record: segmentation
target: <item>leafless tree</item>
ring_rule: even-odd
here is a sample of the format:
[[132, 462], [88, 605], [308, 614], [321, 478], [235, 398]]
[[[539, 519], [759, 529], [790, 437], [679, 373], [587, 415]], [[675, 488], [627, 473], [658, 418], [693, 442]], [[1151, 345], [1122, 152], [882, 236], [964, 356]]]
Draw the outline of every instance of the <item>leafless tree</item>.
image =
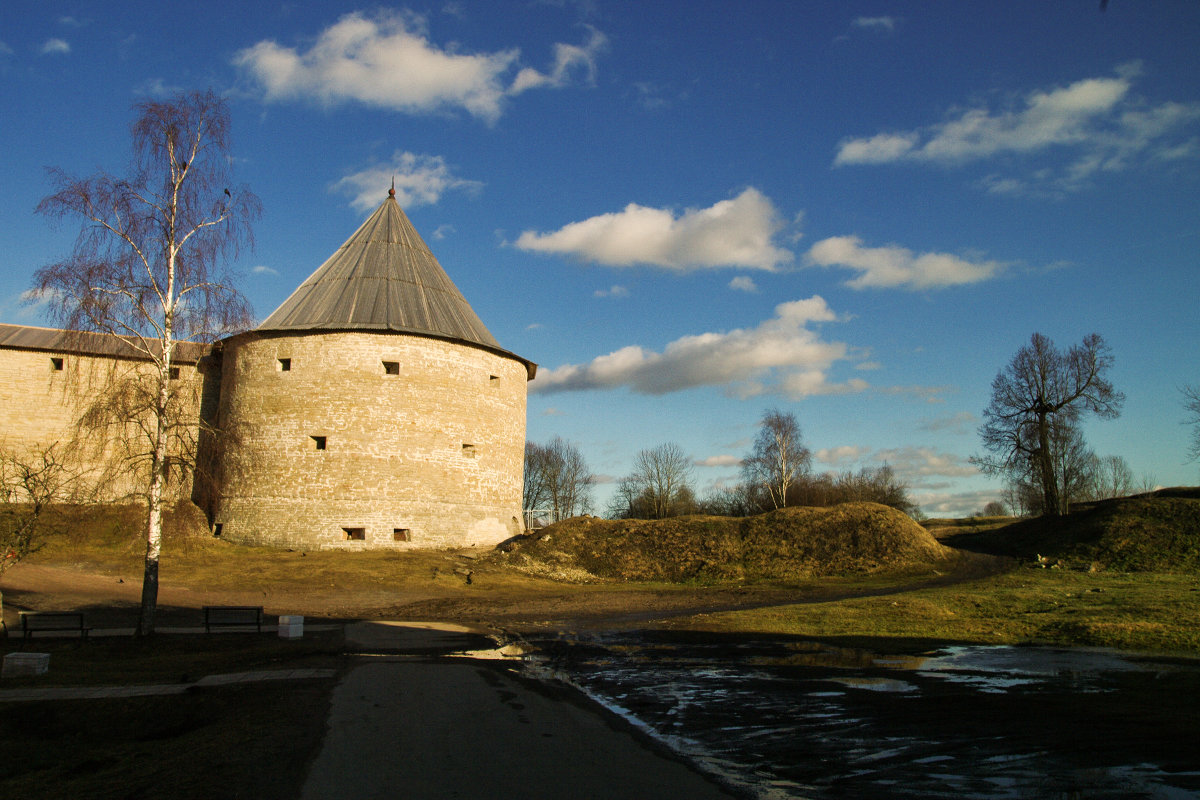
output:
[[1184, 396], [1184, 406], [1188, 415], [1183, 424], [1191, 427], [1191, 437], [1188, 452], [1189, 459], [1200, 461], [1200, 384], [1184, 386], [1181, 391]]
[[746, 483], [766, 491], [775, 509], [788, 505], [789, 490], [797, 478], [807, 473], [811, 463], [811, 451], [804, 445], [800, 427], [794, 415], [773, 409], [763, 415], [752, 451], [743, 461], [743, 473]]
[[691, 485], [693, 473], [691, 462], [677, 444], [667, 443], [654, 448], [640, 451], [635, 458], [633, 472], [619, 483], [610, 512], [614, 516], [660, 519], [693, 512], [697, 505]]
[[972, 461], [986, 473], [1025, 476], [1031, 470], [1036, 477], [1042, 497], [1042, 515], [1056, 516], [1066, 512], [1066, 501], [1061, 490], [1061, 479], [1051, 439], [1056, 423], [1073, 425], [1087, 412], [1103, 418], [1116, 418], [1125, 397], [1114, 388], [1106, 375], [1114, 362], [1109, 349], [1099, 334], [1088, 334], [1080, 344], [1062, 352], [1045, 336], [1035, 333], [993, 381], [991, 402], [984, 412], [985, 423], [979, 431], [984, 445], [991, 455], [974, 457]]
[[[46, 447], [22, 452], [8, 447], [0, 448], [0, 566], [0, 577], [9, 568], [41, 548], [48, 537], [65, 532], [73, 518], [71, 513], [84, 498], [77, 493], [80, 485], [78, 473], [68, 465], [61, 455], [62, 448], [57, 442]], [[3, 596], [0, 592], [0, 627], [3, 627]]]
[[1089, 489], [1090, 499], [1099, 500], [1129, 496], [1136, 491], [1137, 483], [1132, 469], [1123, 457], [1114, 455], [1102, 457], [1094, 456], [1091, 465], [1090, 485]]
[[582, 454], [577, 447], [558, 436], [545, 445], [527, 442], [525, 452], [524, 487], [524, 507], [528, 510], [545, 510], [550, 512], [552, 521], [557, 521], [589, 511], [591, 507], [591, 488], [595, 480]]
[[250, 307], [234, 287], [227, 266], [243, 246], [252, 244], [250, 224], [260, 213], [259, 200], [245, 188], [231, 185], [230, 116], [225, 102], [211, 91], [179, 94], [167, 102], [149, 101], [138, 104], [132, 130], [133, 159], [130, 178], [119, 178], [102, 172], [85, 179], [50, 170], [57, 191], [41, 200], [37, 211], [57, 219], [79, 219], [83, 223], [73, 251], [66, 260], [40, 268], [35, 276], [35, 290], [47, 300], [60, 326], [71, 330], [100, 332], [117, 338], [146, 367], [133, 378], [125, 371], [87, 416], [93, 424], [129, 424], [147, 437], [135, 465], [146, 508], [146, 556], [138, 634], [152, 634], [157, 600], [164, 494], [172, 473], [186, 462], [171, 455], [180, 423], [172, 389], [173, 353], [180, 342], [208, 342], [249, 325]]

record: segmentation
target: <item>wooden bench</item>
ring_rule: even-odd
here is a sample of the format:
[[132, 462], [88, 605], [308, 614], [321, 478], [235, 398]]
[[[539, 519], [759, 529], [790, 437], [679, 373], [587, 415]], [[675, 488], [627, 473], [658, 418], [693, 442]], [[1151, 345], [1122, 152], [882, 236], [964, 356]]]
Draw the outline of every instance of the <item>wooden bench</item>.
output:
[[90, 629], [86, 624], [84, 612], [19, 612], [24, 639], [30, 639], [35, 632], [59, 632], [74, 631], [80, 634], [81, 639], [86, 639]]
[[254, 626], [259, 633], [262, 629], [263, 617], [263, 607], [259, 606], [203, 606], [205, 632], [210, 634], [213, 627], [243, 627]]

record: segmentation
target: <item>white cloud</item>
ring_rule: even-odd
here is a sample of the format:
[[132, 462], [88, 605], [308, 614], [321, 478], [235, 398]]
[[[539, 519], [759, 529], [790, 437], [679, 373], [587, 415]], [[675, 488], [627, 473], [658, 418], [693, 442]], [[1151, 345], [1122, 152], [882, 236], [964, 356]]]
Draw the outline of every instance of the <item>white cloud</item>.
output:
[[582, 45], [555, 44], [555, 62], [547, 74], [526, 67], [510, 79], [521, 54], [517, 48], [473, 55], [454, 46], [443, 48], [430, 41], [425, 18], [413, 13], [382, 10], [370, 15], [360, 12], [349, 13], [321, 33], [306, 51], [283, 46], [267, 39], [237, 53], [232, 62], [246, 71], [261, 86], [268, 101], [309, 98], [330, 106], [349, 101], [409, 113], [426, 113], [459, 108], [492, 123], [501, 116], [504, 98], [537, 87], [553, 88], [565, 85], [581, 72], [589, 82], [595, 78], [595, 60], [606, 43], [603, 34], [590, 27], [588, 40]]
[[435, 204], [444, 192], [452, 189], [479, 190], [483, 183], [459, 178], [453, 175], [442, 157], [396, 151], [389, 163], [378, 164], [344, 177], [333, 184], [332, 189], [351, 197], [351, 206], [360, 211], [374, 210], [382, 201], [394, 178], [397, 202], [404, 208]]
[[852, 23], [854, 27], [880, 31], [891, 32], [895, 30], [897, 21], [894, 17], [886, 16], [881, 16], [877, 17], [858, 17]]
[[742, 291], [750, 293], [754, 293], [758, 292], [758, 287], [753, 278], [746, 276], [739, 276], [732, 279], [729, 283], [729, 288], [738, 291]]
[[909, 446], [900, 448], [881, 450], [874, 452], [871, 459], [886, 463], [892, 467], [899, 478], [910, 485], [918, 487], [927, 482], [929, 478], [942, 477], [958, 478], [971, 477], [979, 474], [978, 469], [961, 456], [938, 451], [930, 447]]
[[846, 283], [851, 289], [888, 288], [927, 289], [974, 283], [994, 277], [1002, 267], [995, 261], [973, 262], [953, 255], [936, 252], [917, 254], [906, 248], [895, 245], [874, 248], [864, 247], [860, 238], [856, 236], [829, 237], [814, 244], [806, 256], [810, 262], [824, 267], [838, 266], [857, 271], [859, 275]]
[[151, 78], [144, 81], [135, 88], [135, 93], [157, 98], [164, 98], [185, 91], [182, 86], [169, 84], [161, 78]]
[[652, 265], [679, 272], [733, 266], [771, 270], [793, 259], [793, 252], [774, 246], [773, 238], [785, 226], [771, 201], [754, 188], [747, 188], [735, 198], [721, 201], [705, 209], [688, 209], [678, 218], [673, 211], [630, 204], [621, 212], [604, 214], [567, 225], [552, 233], [523, 232], [515, 243], [518, 248], [531, 251], [569, 255], [608, 266]]
[[1137, 63], [1119, 66], [1114, 77], [1081, 79], [1067, 86], [1030, 92], [1008, 108], [975, 107], [951, 112], [944, 121], [912, 131], [884, 132], [869, 137], [844, 140], [839, 146], [834, 165], [918, 162], [955, 165], [1007, 155], [1032, 157], [1052, 150], [1066, 157], [1061, 166], [1040, 170], [1026, 180], [992, 174], [983, 183], [990, 192], [1011, 194], [1032, 191], [1068, 191], [1077, 189], [1096, 172], [1126, 169], [1139, 154], [1158, 159], [1168, 154], [1190, 156], [1193, 151], [1172, 137], [1200, 120], [1200, 103], [1166, 102], [1156, 106], [1132, 95], [1132, 87], [1141, 70]]
[[597, 290], [592, 295], [597, 298], [614, 297], [627, 297], [630, 293], [626, 287], [619, 285], [614, 285], [609, 288]]
[[448, 236], [456, 232], [455, 226], [448, 224], [439, 225], [434, 231], [432, 235], [435, 240], [443, 240]]
[[555, 63], [548, 74], [529, 67], [520, 70], [509, 90], [509, 94], [515, 95], [532, 88], [558, 88], [571, 83], [571, 76], [576, 73], [582, 73], [587, 84], [594, 84], [596, 71], [596, 56], [606, 47], [607, 39], [603, 34], [588, 25], [589, 35], [588, 41], [583, 45], [573, 45], [558, 43], [554, 46], [555, 54]]
[[848, 346], [843, 343], [823, 341], [809, 325], [838, 319], [820, 296], [778, 304], [774, 316], [753, 328], [685, 336], [670, 343], [659, 353], [634, 345], [597, 357], [588, 363], [540, 370], [529, 391], [541, 394], [626, 387], [639, 394], [658, 395], [704, 386], [723, 386], [729, 394], [743, 398], [776, 392], [795, 400], [812, 395], [858, 392], [867, 388], [866, 382], [856, 379], [842, 383], [831, 383], [826, 374], [835, 363], [847, 359]]
[[265, 265], [256, 265], [250, 269], [252, 274], [259, 275], [264, 275], [278, 276], [280, 273], [275, 269]]
[[824, 448], [814, 452], [814, 460], [835, 467], [842, 465], [859, 461], [870, 452], [869, 448], [845, 445], [833, 448]]
[[975, 491], [961, 492], [923, 492], [910, 494], [912, 498], [926, 515], [937, 518], [961, 518], [971, 516], [981, 511], [988, 502], [1002, 499], [1001, 492], [995, 488]]
[[52, 38], [45, 41], [41, 47], [39, 52], [44, 55], [68, 54], [71, 50], [69, 43], [62, 39], [58, 38]]
[[945, 386], [897, 385], [896, 386], [882, 387], [877, 390], [881, 393], [891, 395], [904, 395], [911, 396], [930, 404], [937, 404], [945, 402], [943, 394], [955, 391], [953, 386]]
[[696, 466], [705, 467], [740, 467], [742, 463], [742, 457], [729, 454], [725, 454], [698, 459], [693, 462]]

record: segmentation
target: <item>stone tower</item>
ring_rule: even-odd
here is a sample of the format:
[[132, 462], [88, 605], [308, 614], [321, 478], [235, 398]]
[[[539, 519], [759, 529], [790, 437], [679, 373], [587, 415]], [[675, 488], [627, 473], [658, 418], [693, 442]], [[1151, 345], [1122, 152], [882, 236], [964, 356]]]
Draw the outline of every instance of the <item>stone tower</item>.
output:
[[377, 211], [258, 328], [222, 342], [219, 423], [230, 434], [217, 458], [220, 488], [213, 507], [214, 533], [236, 542], [307, 548], [433, 548], [493, 545], [520, 532], [527, 384], [537, 365], [502, 349], [443, 270], [396, 202], [393, 190]]

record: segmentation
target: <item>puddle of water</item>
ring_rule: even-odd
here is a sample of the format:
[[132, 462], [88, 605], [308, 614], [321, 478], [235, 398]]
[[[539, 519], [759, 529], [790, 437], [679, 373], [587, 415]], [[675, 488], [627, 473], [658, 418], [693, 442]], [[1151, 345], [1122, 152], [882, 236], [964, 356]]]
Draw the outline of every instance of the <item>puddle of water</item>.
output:
[[[1171, 704], [1169, 695], [1153, 700], [1154, 677], [1177, 667], [1147, 664], [1111, 651], [1078, 651], [1059, 648], [957, 647], [922, 656], [890, 655], [788, 640], [727, 643], [681, 642], [606, 633], [571, 645], [560, 641], [531, 663], [544, 674], [554, 672], [648, 733], [730, 783], [763, 800], [857, 796], [917, 798], [948, 796], [986, 800], [1032, 797], [1200, 797], [1200, 751], [1169, 773], [1151, 759], [1132, 767], [1119, 762], [1136, 752], [1155, 753], [1122, 729], [1095, 731], [1093, 705], [1128, 701], [1104, 699], [1125, 685], [1112, 676], [1143, 675], [1138, 692], [1148, 687], [1153, 705]], [[1184, 722], [1177, 736], [1163, 734], [1163, 743], [1200, 739], [1200, 722]], [[1200, 665], [1185, 667], [1200, 675]]]
[[[918, 687], [904, 681], [886, 678], [872, 677], [833, 677], [826, 680], [853, 688], [882, 692], [896, 692], [905, 693], [918, 691]], [[833, 693], [837, 696], [842, 693]]]

